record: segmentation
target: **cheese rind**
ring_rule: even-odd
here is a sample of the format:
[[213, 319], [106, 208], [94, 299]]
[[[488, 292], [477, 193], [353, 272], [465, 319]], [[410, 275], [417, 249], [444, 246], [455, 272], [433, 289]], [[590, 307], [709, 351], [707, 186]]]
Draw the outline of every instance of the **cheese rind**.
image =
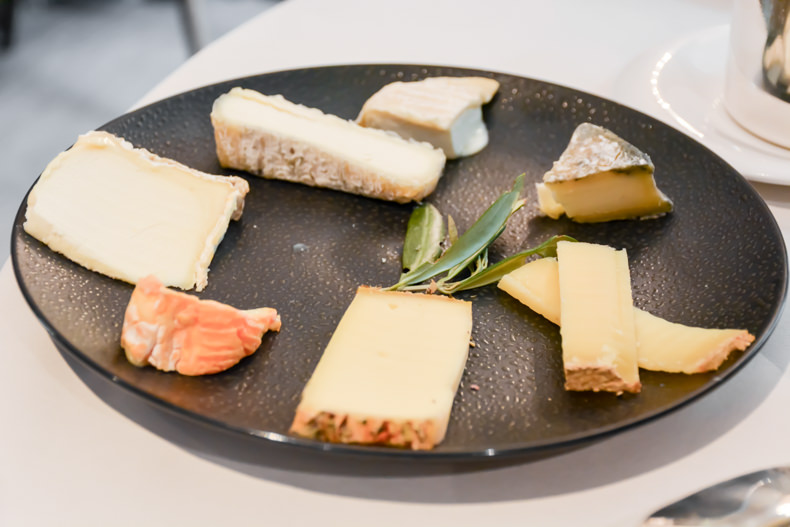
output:
[[389, 291], [360, 287], [341, 320], [303, 392], [291, 430], [293, 434], [330, 441], [377, 444], [418, 449], [431, 448], [442, 440], [445, 434], [453, 401], [466, 362], [472, 325], [471, 303], [441, 296]]
[[[691, 374], [717, 370], [733, 351], [744, 351], [754, 340], [754, 336], [744, 329], [719, 329], [692, 327], [668, 321], [635, 307], [634, 314], [637, 342], [638, 367], [648, 370]], [[502, 278], [497, 286], [555, 324], [560, 324], [560, 303], [558, 265], [555, 258], [543, 258], [528, 263]]]
[[646, 218], [662, 215], [672, 210], [673, 204], [656, 186], [654, 178], [654, 165], [648, 156], [607, 129], [588, 123], [582, 123], [577, 127], [567, 147], [550, 171], [544, 174], [543, 183], [551, 193], [551, 201], [544, 196], [538, 201], [542, 211], [553, 218], [557, 211], [549, 206], [553, 202], [559, 205], [570, 219], [579, 222], [601, 222], [621, 219]]
[[91, 132], [80, 137], [71, 148], [57, 156], [46, 168], [29, 194], [24, 229], [31, 235], [82, 266], [114, 278], [133, 283], [152, 273], [166, 285], [187, 289], [194, 287], [199, 291], [207, 285], [208, 266], [231, 220], [240, 218], [249, 185], [241, 178], [210, 175], [134, 147], [124, 140], [105, 132]]
[[482, 77], [430, 77], [419, 81], [391, 83], [383, 87], [366, 101], [357, 119], [358, 123], [363, 126], [392, 131], [403, 137], [428, 142], [443, 150], [448, 159], [472, 155], [483, 149], [488, 143], [488, 132], [483, 119], [481, 106], [491, 100], [499, 88], [499, 83], [493, 79]]
[[292, 103], [279, 95], [268, 96], [249, 89], [235, 88], [215, 100], [211, 115], [219, 161], [222, 166], [242, 170], [264, 177], [290, 181], [404, 203], [421, 200], [432, 192], [441, 177], [445, 162], [445, 154], [426, 143], [405, 140], [395, 134], [363, 127], [316, 109]]
[[577, 242], [560, 242], [557, 246], [559, 272], [560, 312], [563, 359], [566, 380], [565, 387], [569, 390], [585, 390], [639, 393], [641, 387], [638, 373], [635, 329], [627, 255], [624, 250], [616, 250], [607, 246]]

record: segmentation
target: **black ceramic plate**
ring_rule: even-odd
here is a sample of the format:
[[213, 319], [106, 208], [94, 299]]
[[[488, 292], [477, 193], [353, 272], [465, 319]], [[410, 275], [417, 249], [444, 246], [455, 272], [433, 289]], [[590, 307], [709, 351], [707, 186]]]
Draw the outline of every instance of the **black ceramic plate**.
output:
[[[252, 186], [242, 220], [231, 225], [212, 262], [208, 288], [199, 295], [244, 308], [273, 306], [282, 314], [282, 332], [266, 335], [258, 352], [227, 372], [195, 379], [129, 365], [119, 345], [122, 316], [133, 287], [87, 270], [58, 255], [23, 232], [24, 202], [13, 226], [12, 253], [15, 271], [24, 295], [57, 344], [124, 389], [143, 396], [155, 404], [218, 427], [302, 447], [350, 453], [457, 458], [520, 453], [563, 447], [630, 427], [677, 408], [719, 385], [756, 353], [774, 327], [786, 290], [787, 265], [782, 235], [764, 202], [743, 178], [718, 157], [681, 133], [630, 109], [592, 95], [530, 79], [465, 69], [421, 66], [366, 65], [295, 70], [241, 79], [190, 91], [120, 117], [103, 127], [139, 146], [207, 172], [228, 174], [217, 165], [209, 114], [214, 98], [237, 85], [287, 98], [347, 118], [354, 118], [367, 98], [386, 83], [438, 75], [491, 75], [502, 84], [498, 96], [484, 109], [491, 142], [480, 154], [448, 163], [442, 181], [428, 199], [465, 229], [523, 172], [528, 177], [526, 208], [516, 214], [490, 254], [494, 261], [562, 233], [587, 241], [628, 249], [635, 304], [659, 316], [696, 326], [748, 328], [758, 339], [745, 353], [736, 353], [718, 372], [691, 376], [642, 372], [643, 390], [638, 396], [564, 392], [559, 329], [493, 286], [458, 295], [474, 304], [473, 348], [454, 405], [446, 439], [435, 451], [414, 453], [381, 448], [324, 444], [288, 436], [287, 431], [303, 388], [358, 284], [389, 285], [398, 278], [400, 249], [411, 207], [332, 191], [245, 176]], [[575, 125], [586, 120], [605, 126], [647, 152], [655, 162], [658, 186], [675, 201], [676, 212], [660, 219], [584, 225], [538, 217], [534, 185], [566, 146]]]

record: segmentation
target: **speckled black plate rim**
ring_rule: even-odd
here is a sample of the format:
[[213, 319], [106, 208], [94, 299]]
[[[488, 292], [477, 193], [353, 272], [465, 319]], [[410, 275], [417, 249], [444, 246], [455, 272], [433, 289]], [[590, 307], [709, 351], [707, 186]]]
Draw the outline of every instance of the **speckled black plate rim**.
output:
[[[788, 265], [786, 245], [780, 229], [768, 205], [749, 182], [727, 162], [722, 160], [731, 170], [732, 175], [743, 180], [745, 188], [756, 197], [762, 211], [769, 219], [773, 232], [782, 249], [781, 299], [774, 310], [769, 323], [748, 349], [728, 368], [712, 378], [710, 382], [668, 407], [605, 427], [572, 435], [563, 440], [534, 441], [527, 444], [522, 442], [479, 450], [438, 450], [416, 451], [373, 446], [350, 445], [317, 441], [268, 431], [236, 426], [198, 414], [163, 400], [113, 375], [99, 365], [56, 331], [36, 305], [21, 276], [16, 249], [16, 226], [21, 226], [24, 220], [27, 198], [35, 182], [25, 195], [14, 221], [14, 233], [11, 238], [11, 257], [14, 274], [24, 298], [57, 347], [69, 353], [101, 377], [142, 399], [153, 406], [199, 424], [217, 428], [274, 443], [315, 451], [357, 456], [392, 458], [407, 460], [472, 461], [507, 457], [516, 458], [534, 454], [550, 455], [602, 439], [651, 421], [680, 409], [716, 388], [735, 374], [756, 355], [774, 331], [784, 307], [788, 291]], [[256, 75], [225, 80], [179, 93], [128, 112], [102, 125], [98, 130], [104, 129], [119, 121], [129, 119], [164, 101], [187, 97], [198, 91], [284, 73], [311, 70], [326, 70], [350, 67], [371, 68], [412, 67], [432, 70], [441, 69], [453, 74], [516, 77], [550, 87], [558, 87], [588, 98], [626, 108], [651, 125], [669, 129], [681, 135], [711, 156], [721, 160], [716, 153], [682, 132], [633, 108], [581, 90], [537, 79], [494, 71], [452, 66], [401, 63], [359, 63], [279, 70]]]

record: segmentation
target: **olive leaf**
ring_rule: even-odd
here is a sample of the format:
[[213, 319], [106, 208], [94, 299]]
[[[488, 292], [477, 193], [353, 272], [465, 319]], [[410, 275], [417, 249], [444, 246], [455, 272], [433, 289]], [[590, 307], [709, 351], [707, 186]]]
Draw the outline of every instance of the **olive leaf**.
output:
[[448, 214], [447, 223], [448, 236], [448, 240], [450, 245], [454, 244], [458, 239], [458, 233], [456, 224], [451, 215]]
[[446, 272], [451, 271], [447, 279], [456, 275], [464, 269], [504, 231], [506, 223], [510, 216], [524, 204], [524, 200], [518, 199], [524, 186], [524, 174], [517, 177], [511, 190], [503, 194], [482, 214], [478, 220], [451, 245], [438, 260], [432, 263], [424, 262], [408, 272], [402, 275], [399, 281], [388, 289], [403, 289], [414, 284], [420, 283]]
[[432, 263], [440, 256], [442, 249], [441, 244], [445, 236], [444, 222], [441, 214], [435, 206], [429, 203], [424, 203], [415, 209], [409, 219], [402, 254], [402, 267], [405, 272], [414, 270], [424, 263]]
[[[444, 225], [441, 214], [433, 205], [426, 204], [416, 208], [409, 220], [403, 254], [403, 266], [406, 271], [401, 276], [399, 282], [387, 289], [409, 290], [420, 290], [450, 294], [491, 284], [498, 281], [507, 274], [522, 266], [532, 256], [548, 257], [556, 255], [558, 242], [563, 241], [576, 242], [574, 238], [564, 235], [554, 236], [537, 246], [518, 253], [489, 266], [488, 248], [504, 231], [510, 217], [525, 204], [519, 197], [524, 185], [523, 173], [515, 181], [511, 190], [501, 195], [462, 236], [458, 236], [457, 228], [451, 216], [447, 220], [447, 231], [450, 245], [441, 255], [441, 243], [444, 236]], [[452, 281], [456, 276], [465, 271], [469, 274], [461, 280]]]
[[444, 293], [449, 294], [461, 291], [484, 286], [498, 281], [507, 274], [517, 269], [525, 264], [528, 258], [535, 255], [543, 257], [557, 257], [557, 244], [561, 241], [578, 241], [566, 234], [552, 237], [538, 246], [521, 252], [474, 273], [464, 280], [450, 284], [445, 283], [440, 286], [439, 290]]

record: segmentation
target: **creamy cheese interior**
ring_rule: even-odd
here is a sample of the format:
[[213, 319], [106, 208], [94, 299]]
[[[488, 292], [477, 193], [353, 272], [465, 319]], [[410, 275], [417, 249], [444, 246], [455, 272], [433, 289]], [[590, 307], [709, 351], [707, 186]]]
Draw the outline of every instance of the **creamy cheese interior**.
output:
[[159, 161], [108, 134], [94, 132], [80, 138], [72, 148], [58, 156], [46, 169], [30, 193], [24, 228], [30, 234], [77, 263], [112, 277], [133, 283], [152, 273], [166, 285], [188, 289], [200, 282], [234, 211], [239, 193], [231, 183], [220, 178], [197, 176], [187, 168], [165, 160]]
[[498, 287], [506, 292], [536, 312], [555, 324], [560, 325], [560, 304], [558, 263], [556, 259], [547, 257], [532, 261], [504, 276], [498, 283]]
[[476, 153], [482, 150], [488, 143], [488, 132], [482, 116], [482, 109], [478, 106], [466, 110], [460, 114], [453, 124], [451, 132], [452, 147], [456, 157], [468, 156]]
[[589, 373], [609, 369], [623, 381], [622, 390], [634, 388], [638, 391], [639, 384], [635, 329], [628, 262], [625, 250], [618, 251], [608, 246], [577, 242], [560, 242], [557, 247], [559, 271], [560, 312], [563, 359], [566, 370], [566, 385], [570, 384], [570, 375], [576, 370], [586, 377]]
[[444, 165], [445, 158], [442, 152], [426, 144], [405, 140], [396, 135], [379, 130], [365, 128], [335, 116], [323, 113], [319, 110], [292, 103], [278, 95], [267, 96], [251, 90], [235, 88], [220, 97], [214, 102], [213, 112], [218, 118], [243, 128], [253, 123], [257, 127], [268, 130], [281, 137], [308, 144], [315, 148], [329, 152], [381, 174], [387, 174], [406, 184], [418, 185], [436, 178]]
[[301, 408], [357, 417], [399, 420], [433, 420], [442, 428], [446, 425], [458, 385], [466, 363], [472, 324], [471, 303], [432, 295], [382, 291], [361, 287], [341, 320], [302, 395]]
[[538, 205], [541, 212], [552, 219], [557, 219], [566, 212], [564, 209], [554, 198], [552, 191], [547, 187], [545, 183], [536, 183], [536, 188], [538, 200]]
[[628, 172], [618, 171], [607, 171], [577, 179], [549, 182], [544, 183], [551, 193], [552, 200], [544, 199], [548, 206], [544, 212], [551, 216], [558, 210], [552, 206], [552, 201], [560, 207], [570, 219], [580, 222], [597, 222], [650, 216], [667, 212], [672, 209], [672, 204], [656, 187], [651, 170], [639, 167]]

